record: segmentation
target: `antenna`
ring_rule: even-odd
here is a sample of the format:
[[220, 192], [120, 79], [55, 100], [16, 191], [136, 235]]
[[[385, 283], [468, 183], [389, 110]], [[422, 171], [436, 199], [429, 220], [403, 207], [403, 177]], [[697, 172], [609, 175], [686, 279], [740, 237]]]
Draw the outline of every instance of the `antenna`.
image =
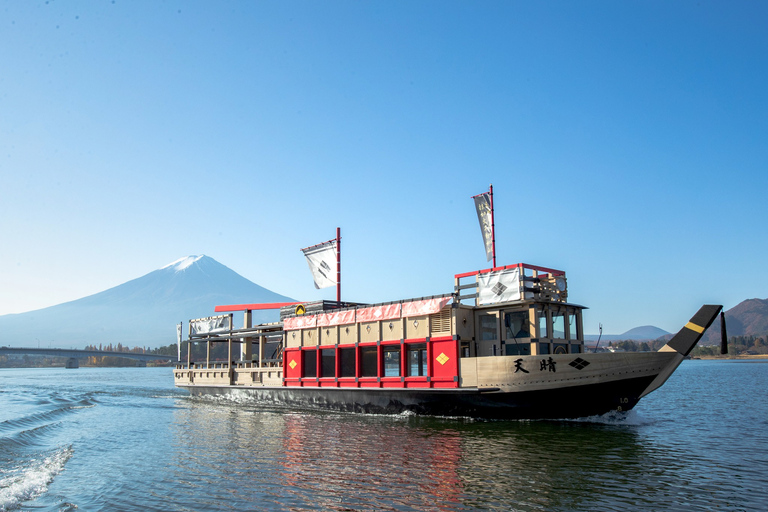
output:
[[602, 334], [602, 330], [603, 328], [601, 323], [599, 323], [599, 336], [597, 342], [595, 346], [594, 353], [596, 353], [601, 339]]

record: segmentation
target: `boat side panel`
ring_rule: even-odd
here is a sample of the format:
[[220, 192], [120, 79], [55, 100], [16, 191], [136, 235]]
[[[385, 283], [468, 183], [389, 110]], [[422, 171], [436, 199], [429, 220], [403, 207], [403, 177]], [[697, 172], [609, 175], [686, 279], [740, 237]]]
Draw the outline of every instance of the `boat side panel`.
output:
[[647, 353], [626, 353], [622, 354], [600, 353], [527, 356], [498, 356], [461, 359], [461, 379], [462, 387], [475, 386], [479, 388], [497, 387], [504, 391], [533, 391], [604, 383], [657, 375], [670, 365], [675, 363], [675, 353], [649, 352]]
[[571, 418], [598, 415], [617, 410], [630, 410], [635, 406], [641, 393], [656, 376], [652, 375], [614, 382], [576, 386], [565, 388], [515, 392], [483, 392], [476, 390], [393, 389], [371, 388], [314, 388], [294, 387], [250, 388], [223, 386], [191, 386], [186, 388], [194, 395], [229, 395], [239, 399], [250, 398], [257, 404], [263, 404], [354, 412], [385, 414], [397, 414], [409, 411], [419, 414], [443, 416], [461, 416], [504, 419]]

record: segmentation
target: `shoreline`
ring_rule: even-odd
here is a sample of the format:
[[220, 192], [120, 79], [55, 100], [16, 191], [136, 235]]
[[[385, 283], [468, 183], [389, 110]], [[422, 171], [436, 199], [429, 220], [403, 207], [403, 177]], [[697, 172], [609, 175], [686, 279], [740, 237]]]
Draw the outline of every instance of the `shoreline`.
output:
[[710, 360], [768, 360], [768, 354], [759, 354], [757, 355], [729, 355], [707, 356], [702, 356], [692, 357], [689, 359]]

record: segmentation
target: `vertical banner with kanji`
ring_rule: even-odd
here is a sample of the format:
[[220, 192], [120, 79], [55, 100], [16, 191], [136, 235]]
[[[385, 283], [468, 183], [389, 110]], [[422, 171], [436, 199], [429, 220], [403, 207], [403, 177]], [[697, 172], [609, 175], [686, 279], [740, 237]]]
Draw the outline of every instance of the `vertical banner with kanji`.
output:
[[490, 192], [487, 192], [474, 196], [474, 200], [482, 235], [486, 253], [487, 261], [491, 261], [494, 256], [494, 251], [493, 220], [492, 201]]

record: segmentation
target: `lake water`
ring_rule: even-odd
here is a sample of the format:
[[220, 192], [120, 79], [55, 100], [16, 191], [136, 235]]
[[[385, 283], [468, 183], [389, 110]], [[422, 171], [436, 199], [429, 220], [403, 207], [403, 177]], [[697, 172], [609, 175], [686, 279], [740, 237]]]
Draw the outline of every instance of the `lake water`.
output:
[[473, 421], [468, 419], [359, 415], [260, 408], [221, 400], [194, 399], [174, 388], [170, 368], [96, 369], [0, 369], [0, 510], [88, 511], [135, 511], [348, 510], [425, 511], [495, 510], [502, 511], [593, 511], [597, 510], [762, 511], [768, 509], [768, 362], [685, 361], [664, 387], [642, 400], [634, 411], [579, 421]]

